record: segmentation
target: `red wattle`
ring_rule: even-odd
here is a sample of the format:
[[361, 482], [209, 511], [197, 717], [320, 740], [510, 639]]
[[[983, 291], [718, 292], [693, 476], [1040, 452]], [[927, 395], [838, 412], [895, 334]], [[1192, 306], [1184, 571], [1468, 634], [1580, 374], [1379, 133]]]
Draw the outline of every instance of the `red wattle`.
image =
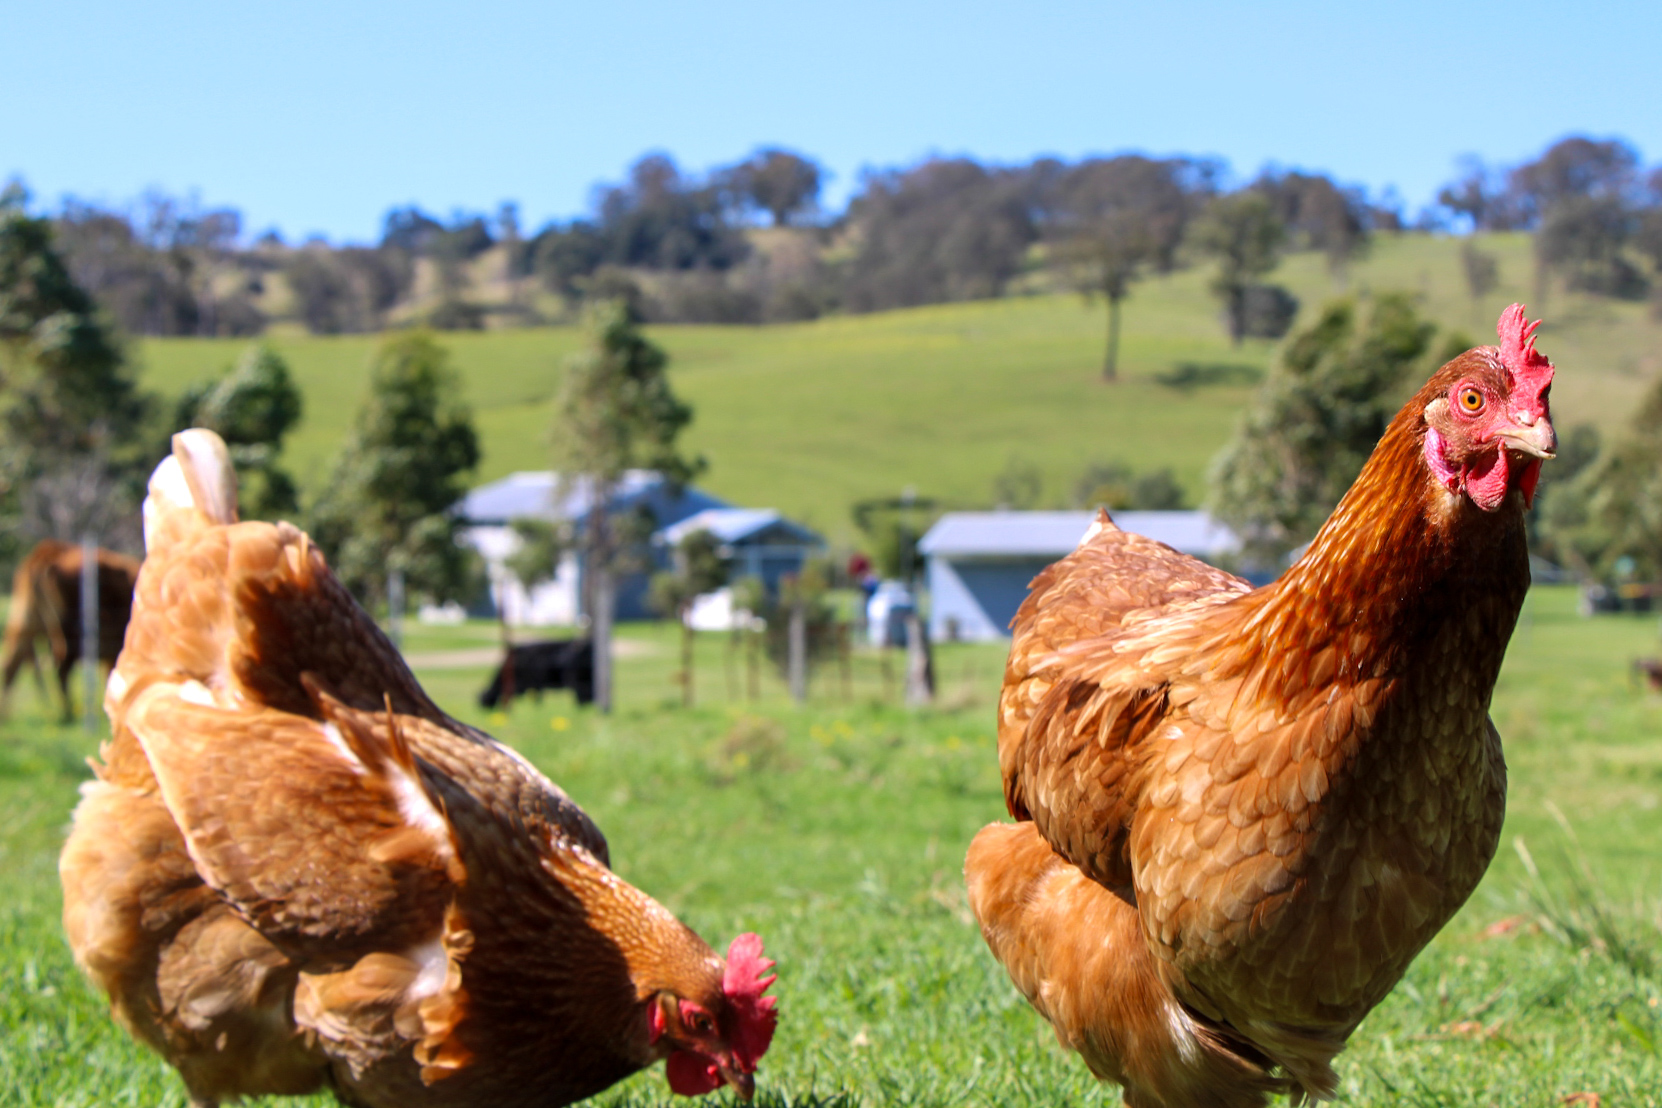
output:
[[1497, 447], [1492, 457], [1474, 462], [1466, 471], [1465, 486], [1467, 494], [1478, 507], [1486, 511], [1495, 511], [1500, 507], [1510, 489], [1510, 465], [1507, 452], [1504, 448]]
[[673, 1092], [685, 1096], [700, 1096], [713, 1091], [723, 1084], [716, 1062], [707, 1056], [693, 1051], [679, 1050], [669, 1055], [666, 1064], [666, 1077]]
[[1532, 507], [1541, 468], [1541, 459], [1532, 459], [1524, 469], [1519, 479], [1519, 486], [1524, 495], [1526, 508]]

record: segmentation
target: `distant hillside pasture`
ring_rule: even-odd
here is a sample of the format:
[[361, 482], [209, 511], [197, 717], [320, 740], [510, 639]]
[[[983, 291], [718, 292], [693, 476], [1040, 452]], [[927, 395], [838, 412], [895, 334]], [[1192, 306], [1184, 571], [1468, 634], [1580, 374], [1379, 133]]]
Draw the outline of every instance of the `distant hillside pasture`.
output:
[[[1229, 434], [1256, 378], [1272, 366], [1277, 348], [1261, 340], [1230, 347], [1207, 287], [1209, 268], [1200, 266], [1138, 284], [1125, 307], [1120, 383], [1099, 381], [1106, 310], [1075, 295], [1046, 294], [766, 326], [665, 325], [650, 329], [671, 354], [675, 388], [697, 408], [688, 446], [712, 463], [702, 485], [739, 504], [776, 507], [837, 537], [849, 533], [849, 506], [860, 498], [898, 494], [905, 486], [963, 507], [990, 504], [993, 480], [1015, 456], [1044, 474], [1044, 503], [1065, 505], [1081, 471], [1092, 462], [1121, 461], [1140, 471], [1171, 466], [1193, 500], [1199, 500], [1210, 459]], [[1401, 288], [1417, 293], [1428, 316], [1475, 342], [1491, 341], [1499, 309], [1519, 298], [1546, 318], [1540, 345], [1562, 369], [1553, 393], [1560, 427], [1586, 421], [1617, 432], [1644, 386], [1662, 370], [1662, 328], [1642, 305], [1552, 291], [1545, 304], [1535, 303], [1533, 250], [1525, 234], [1481, 235], [1481, 247], [1499, 260], [1499, 285], [1475, 306], [1467, 295], [1456, 238], [1382, 234], [1340, 283], [1317, 253], [1292, 255], [1272, 277], [1300, 297], [1301, 321], [1330, 297], [1350, 293]], [[464, 378], [484, 446], [481, 482], [521, 469], [547, 468], [551, 403], [564, 358], [583, 342], [577, 328], [561, 327], [444, 335]], [[310, 337], [274, 335], [305, 394], [307, 412], [289, 447], [292, 468], [306, 493], [315, 495], [364, 395], [375, 336]], [[242, 340], [148, 339], [138, 344], [147, 383], [171, 395], [232, 363]]]

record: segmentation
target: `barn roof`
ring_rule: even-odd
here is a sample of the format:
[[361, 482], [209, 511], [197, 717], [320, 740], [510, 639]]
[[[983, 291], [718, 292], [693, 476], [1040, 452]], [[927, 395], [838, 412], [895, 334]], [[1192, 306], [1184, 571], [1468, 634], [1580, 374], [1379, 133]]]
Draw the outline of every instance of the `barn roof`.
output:
[[[1061, 557], [1075, 548], [1096, 517], [1093, 511], [994, 511], [990, 512], [956, 512], [944, 514], [919, 542], [919, 550], [927, 556], [960, 557]], [[1203, 511], [1185, 511], [1124, 511], [1111, 514], [1117, 527], [1162, 542], [1183, 553], [1200, 556], [1234, 553], [1241, 545], [1235, 533]]]
[[824, 540], [809, 528], [787, 519], [774, 509], [724, 508], [709, 508], [692, 515], [660, 531], [662, 539], [671, 544], [679, 543], [684, 536], [698, 530], [708, 531], [725, 544], [740, 544], [773, 530], [773, 539], [804, 545], [821, 546]]
[[[581, 519], [593, 508], [593, 498], [591, 483], [582, 478], [565, 490], [559, 486], [559, 475], [552, 471], [521, 471], [471, 490], [455, 509], [470, 524], [505, 524], [517, 518], [535, 518], [548, 520]], [[655, 496], [664, 485], [663, 477], [652, 470], [626, 470], [613, 500], [616, 507], [627, 507], [644, 498]], [[721, 505], [721, 500], [688, 485], [680, 498], [692, 510]]]

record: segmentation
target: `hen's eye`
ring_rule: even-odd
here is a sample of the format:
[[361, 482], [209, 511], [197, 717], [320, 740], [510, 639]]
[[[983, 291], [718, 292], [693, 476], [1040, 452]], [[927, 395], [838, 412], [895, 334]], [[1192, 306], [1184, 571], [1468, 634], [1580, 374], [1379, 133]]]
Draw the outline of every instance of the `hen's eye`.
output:
[[702, 1011], [695, 1010], [687, 1014], [686, 1021], [688, 1027], [696, 1034], [706, 1034], [712, 1029], [712, 1023], [710, 1017]]
[[1463, 411], [1469, 414], [1474, 414], [1482, 410], [1484, 406], [1484, 398], [1482, 392], [1477, 388], [1469, 386], [1459, 392], [1458, 401]]

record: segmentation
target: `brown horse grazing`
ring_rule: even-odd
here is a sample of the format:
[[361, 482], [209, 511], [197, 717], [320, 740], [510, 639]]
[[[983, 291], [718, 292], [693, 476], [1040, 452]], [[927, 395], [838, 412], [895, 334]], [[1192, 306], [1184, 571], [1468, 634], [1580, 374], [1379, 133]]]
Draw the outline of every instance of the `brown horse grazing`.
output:
[[[36, 654], [36, 641], [44, 637], [57, 671], [64, 720], [73, 718], [69, 692], [69, 673], [82, 655], [81, 594], [82, 553], [81, 546], [49, 539], [39, 542], [14, 573], [11, 603], [5, 634], [0, 691], [0, 715], [8, 708], [10, 691], [20, 668], [26, 663], [34, 670], [38, 686], [45, 691]], [[139, 561], [126, 555], [100, 548], [97, 553], [99, 608], [98, 614], [99, 660], [113, 664], [122, 647], [130, 614]]]

